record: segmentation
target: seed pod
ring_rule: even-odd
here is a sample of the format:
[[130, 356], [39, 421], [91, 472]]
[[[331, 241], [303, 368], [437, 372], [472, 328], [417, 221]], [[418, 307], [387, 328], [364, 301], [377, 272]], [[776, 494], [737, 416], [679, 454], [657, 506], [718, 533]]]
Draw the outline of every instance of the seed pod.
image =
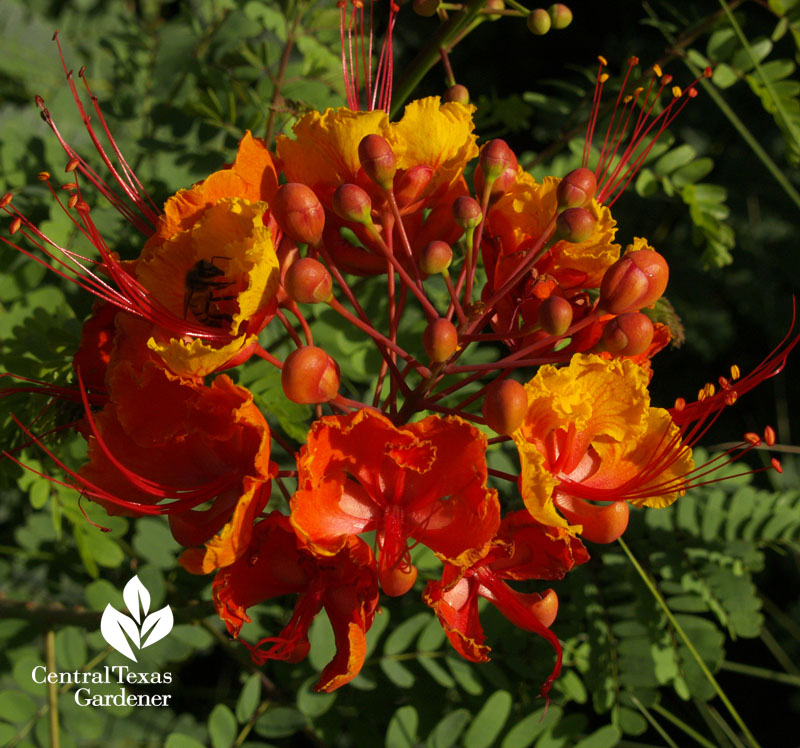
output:
[[302, 258], [293, 263], [287, 270], [284, 285], [286, 291], [290, 298], [299, 303], [308, 303], [327, 302], [332, 297], [332, 282], [331, 275], [322, 263], [312, 258]]
[[482, 406], [482, 412], [488, 426], [500, 435], [509, 435], [519, 427], [527, 414], [528, 404], [527, 395], [523, 386], [517, 381], [510, 379], [505, 379], [493, 382], [487, 389]]
[[544, 331], [553, 336], [559, 336], [563, 335], [572, 323], [573, 315], [572, 305], [567, 300], [562, 297], [556, 296], [550, 296], [541, 303], [538, 313], [538, 322]]
[[281, 381], [284, 392], [291, 401], [302, 404], [312, 404], [326, 402], [337, 396], [340, 377], [338, 364], [322, 349], [315, 346], [305, 346], [294, 351], [286, 358], [281, 375]]
[[314, 192], [307, 186], [301, 183], [289, 183], [280, 186], [276, 192], [270, 208], [280, 228], [295, 241], [313, 246], [318, 244], [321, 238], [325, 220], [324, 210]]
[[381, 135], [371, 134], [364, 137], [360, 142], [358, 148], [359, 159], [364, 171], [370, 179], [385, 190], [393, 188], [393, 182], [397, 167], [396, 157], [390, 145]]
[[616, 355], [625, 356], [635, 356], [646, 351], [652, 342], [654, 334], [654, 326], [650, 319], [640, 312], [630, 312], [619, 316], [608, 322], [604, 328], [601, 343], [605, 350]]
[[442, 241], [436, 240], [429, 243], [422, 251], [420, 258], [420, 267], [425, 274], [432, 275], [444, 272], [451, 263], [453, 254], [450, 245]]
[[458, 346], [458, 334], [454, 325], [448, 319], [440, 318], [431, 322], [427, 327], [423, 337], [423, 343], [426, 351], [432, 362], [439, 363], [446, 361], [456, 350]]
[[597, 187], [596, 177], [591, 170], [581, 167], [570, 172], [560, 181], [557, 190], [558, 205], [563, 208], [582, 207], [589, 203], [596, 193]]
[[665, 259], [654, 250], [644, 249], [630, 252], [615, 263], [605, 272], [601, 285], [598, 309], [604, 312], [618, 315], [638, 310], [651, 305], [662, 296], [667, 285], [669, 274], [669, 269]]

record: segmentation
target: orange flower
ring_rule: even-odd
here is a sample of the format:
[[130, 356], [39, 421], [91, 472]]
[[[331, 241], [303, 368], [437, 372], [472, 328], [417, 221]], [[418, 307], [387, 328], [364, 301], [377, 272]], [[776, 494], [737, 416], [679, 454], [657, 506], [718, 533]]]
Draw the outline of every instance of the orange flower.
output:
[[476, 662], [489, 660], [490, 648], [483, 643], [485, 638], [478, 615], [478, 597], [484, 597], [517, 627], [537, 634], [549, 641], [557, 653], [557, 661], [541, 692], [544, 697], [560, 671], [562, 653], [558, 640], [549, 629], [556, 617], [558, 602], [555, 592], [551, 589], [543, 593], [520, 593], [509, 587], [505, 580], [560, 579], [576, 565], [587, 562], [589, 556], [581, 542], [563, 529], [543, 526], [532, 518], [525, 510], [509, 514], [504, 518], [497, 536], [487, 554], [467, 568], [446, 564], [441, 581], [429, 581], [423, 598], [435, 611], [453, 647], [465, 658]]
[[[243, 624], [250, 622], [246, 609], [269, 598], [290, 594], [299, 595], [291, 620], [278, 636], [263, 639], [250, 648], [254, 660], [261, 664], [268, 659], [281, 659], [296, 662], [304, 658], [309, 650], [308, 629], [317, 613], [324, 607], [333, 628], [337, 649], [336, 655], [323, 671], [314, 690], [332, 691], [347, 683], [359, 673], [366, 654], [366, 633], [372, 623], [378, 600], [373, 553], [364, 541], [354, 537], [349, 538], [338, 553], [330, 556], [316, 556], [300, 546], [288, 518], [274, 512], [255, 526], [246, 556], [217, 572], [213, 585], [214, 603], [230, 634], [237, 638]], [[272, 644], [268, 650], [261, 649], [266, 644]]]
[[[694, 470], [690, 448], [682, 443], [679, 431], [667, 410], [650, 407], [647, 389], [649, 373], [629, 360], [605, 360], [597, 356], [576, 354], [568, 367], [559, 369], [544, 365], [527, 385], [528, 411], [520, 428], [513, 434], [522, 465], [520, 488], [527, 508], [537, 520], [556, 527], [568, 527], [570, 522], [581, 525], [585, 538], [599, 542], [608, 542], [621, 534], [627, 524], [626, 498], [635, 506], [663, 507], [673, 502], [686, 489], [681, 477]], [[586, 499], [615, 502], [602, 509], [586, 504]]]
[[382, 589], [391, 596], [405, 593], [416, 579], [416, 569], [410, 562], [407, 541], [411, 538], [428, 546], [442, 558], [458, 566], [467, 566], [484, 553], [484, 547], [492, 538], [499, 524], [499, 504], [495, 490], [486, 488], [487, 470], [485, 459], [486, 439], [478, 430], [459, 418], [430, 416], [417, 423], [397, 427], [378, 412], [365, 409], [348, 415], [324, 418], [314, 423], [298, 460], [298, 490], [291, 502], [291, 521], [297, 532], [315, 553], [328, 556], [339, 552], [353, 535], [373, 530], [377, 531], [378, 571]]

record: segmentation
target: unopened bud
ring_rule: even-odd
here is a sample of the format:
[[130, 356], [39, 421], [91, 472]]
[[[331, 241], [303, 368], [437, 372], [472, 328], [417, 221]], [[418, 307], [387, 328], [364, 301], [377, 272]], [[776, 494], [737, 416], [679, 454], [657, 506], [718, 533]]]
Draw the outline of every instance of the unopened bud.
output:
[[276, 192], [270, 207], [273, 214], [281, 229], [295, 241], [313, 246], [318, 244], [321, 238], [325, 220], [324, 210], [315, 193], [307, 186], [301, 183], [289, 183], [280, 186]]
[[[505, 4], [504, 0], [488, 0], [484, 7], [484, 12], [489, 11], [501, 11], [505, 9]], [[501, 15], [497, 13], [489, 13], [486, 20], [495, 21], [500, 19]]]
[[420, 267], [425, 274], [432, 275], [444, 272], [450, 266], [453, 254], [450, 245], [440, 240], [436, 240], [429, 243], [422, 251], [420, 257]]
[[605, 272], [601, 285], [598, 310], [617, 315], [639, 310], [652, 304], [662, 296], [667, 285], [669, 274], [669, 268], [664, 258], [654, 250], [644, 249], [630, 252], [615, 263]]
[[285, 360], [281, 375], [281, 384], [288, 399], [296, 403], [311, 404], [326, 402], [337, 396], [339, 385], [339, 368], [335, 361], [322, 349], [314, 346], [306, 346], [293, 351]]
[[567, 28], [571, 23], [573, 19], [572, 12], [566, 5], [559, 3], [550, 6], [548, 10], [549, 15], [552, 22], [552, 27], [557, 30], [561, 30]]
[[535, 35], [544, 35], [551, 29], [552, 21], [550, 14], [545, 10], [540, 8], [532, 11], [527, 18], [527, 25], [530, 31]]
[[542, 329], [549, 334], [557, 337], [563, 335], [572, 324], [573, 314], [573, 308], [569, 301], [559, 296], [550, 296], [542, 301], [538, 313], [538, 322]]
[[357, 185], [349, 183], [338, 187], [333, 195], [332, 201], [334, 212], [344, 220], [366, 225], [371, 223], [371, 200], [367, 192]]
[[381, 135], [371, 134], [364, 137], [359, 143], [358, 150], [359, 160], [364, 171], [370, 179], [385, 190], [392, 189], [394, 177], [397, 169], [396, 158], [389, 143]]
[[652, 342], [654, 334], [654, 327], [650, 319], [645, 315], [639, 312], [630, 312], [619, 316], [608, 322], [603, 331], [601, 342], [604, 349], [613, 354], [623, 356], [635, 356], [646, 351]]
[[527, 395], [523, 386], [517, 381], [510, 379], [505, 379], [493, 382], [487, 389], [482, 406], [482, 412], [488, 426], [500, 435], [509, 435], [519, 427], [527, 414], [528, 406]]
[[560, 213], [556, 221], [556, 227], [555, 238], [561, 240], [573, 243], [579, 243], [588, 240], [592, 235], [595, 229], [596, 222], [594, 217], [587, 209], [574, 207], [575, 208], [568, 208]]
[[422, 193], [429, 184], [433, 176], [433, 170], [430, 166], [424, 165], [415, 165], [404, 172], [398, 179], [394, 189], [395, 196], [398, 206], [404, 207], [417, 200]]
[[503, 139], [494, 139], [483, 146], [480, 152], [479, 163], [481, 167], [483, 176], [486, 181], [494, 182], [509, 169], [516, 173], [517, 167], [517, 159], [513, 151]]
[[414, 12], [423, 17], [429, 17], [435, 15], [439, 7], [440, 0], [414, 0], [412, 5]]
[[301, 303], [308, 303], [327, 302], [332, 297], [332, 278], [326, 267], [317, 260], [312, 258], [302, 258], [293, 263], [287, 270], [284, 284], [287, 294], [295, 301]]
[[482, 212], [480, 206], [476, 200], [467, 196], [461, 196], [454, 201], [452, 210], [454, 219], [457, 225], [466, 230], [475, 228], [480, 224], [482, 217]]
[[426, 352], [433, 363], [440, 363], [446, 361], [456, 350], [458, 346], [458, 334], [454, 325], [448, 320], [440, 317], [429, 324], [423, 336], [423, 342]]
[[442, 97], [444, 102], [454, 102], [462, 104], [466, 106], [470, 103], [470, 95], [466, 86], [459, 84], [455, 84], [445, 90]]
[[584, 207], [594, 197], [597, 187], [597, 183], [594, 173], [587, 168], [582, 167], [569, 172], [559, 183], [557, 189], [558, 206], [563, 208]]

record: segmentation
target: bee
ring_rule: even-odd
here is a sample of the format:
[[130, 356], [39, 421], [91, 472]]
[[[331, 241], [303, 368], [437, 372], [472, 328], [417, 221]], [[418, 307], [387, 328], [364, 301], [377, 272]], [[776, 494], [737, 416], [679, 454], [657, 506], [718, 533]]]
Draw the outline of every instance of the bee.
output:
[[230, 260], [232, 258], [221, 256], [214, 256], [209, 260], [200, 260], [192, 266], [185, 276], [184, 320], [189, 310], [200, 323], [213, 327], [221, 327], [232, 322], [232, 316], [218, 311], [215, 306], [218, 302], [236, 299], [236, 295], [215, 295], [215, 292], [225, 289], [233, 285], [234, 281], [221, 279], [225, 272], [215, 265], [214, 261], [218, 259]]

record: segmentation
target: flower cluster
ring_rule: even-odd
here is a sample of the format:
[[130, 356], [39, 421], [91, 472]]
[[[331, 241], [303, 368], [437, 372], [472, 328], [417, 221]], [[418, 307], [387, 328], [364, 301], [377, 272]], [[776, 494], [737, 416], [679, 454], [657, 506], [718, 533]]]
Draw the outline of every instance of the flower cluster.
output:
[[[478, 145], [470, 105], [432, 97], [411, 102], [396, 123], [382, 109], [359, 110], [357, 94], [349, 89], [348, 108], [307, 113], [274, 147], [246, 133], [231, 164], [155, 207], [116, 147], [102, 148], [70, 74], [66, 75], [84, 121], [116, 186], [112, 187], [63, 138], [42, 101], [39, 108], [67, 153], [66, 203], [45, 172], [41, 176], [78, 231], [98, 252], [92, 260], [49, 238], [4, 195], [0, 207], [11, 216], [10, 230], [29, 242], [18, 248], [97, 296], [74, 359], [74, 388], [27, 382], [23, 387], [83, 404], [83, 414], [73, 425], [89, 443], [86, 465], [71, 472], [28, 426], [19, 426], [65, 470], [64, 481], [114, 515], [167, 514], [174, 538], [185, 548], [179, 563], [193, 574], [213, 574], [213, 601], [231, 636], [238, 637], [252, 607], [272, 597], [295, 595], [294, 613], [282, 631], [249, 646], [254, 659], [298, 661], [309, 652], [308, 626], [324, 607], [334, 630], [337, 651], [315, 687], [328, 692], [355, 678], [365, 661], [366, 637], [381, 599], [420, 591], [457, 651], [468, 660], [487, 661], [490, 650], [479, 619], [478, 598], [485, 598], [516, 626], [545, 638], [556, 652], [556, 662], [541, 691], [546, 694], [561, 665], [561, 647], [551, 628], [559, 609], [556, 591], [521, 592], [514, 582], [557, 580], [590, 557], [584, 543], [610, 543], [626, 531], [631, 507], [666, 507], [717, 467], [763, 442], [755, 433], [710, 465], [694, 466], [691, 449], [724, 407], [780, 368], [795, 340], [787, 341], [750, 376], [721, 378], [719, 391], [707, 384], [694, 404], [679, 400], [669, 410], [650, 405], [651, 359], [672, 337], [651, 311], [667, 287], [669, 264], [643, 237], [621, 248], [610, 208], [664, 128], [695, 94], [694, 84], [680, 91], [656, 68], [630, 96], [620, 95], [600, 151], [592, 147], [606, 75], [601, 58], [583, 165], [563, 176], [534, 181], [502, 139]], [[249, 391], [223, 372], [246, 365], [253, 355], [279, 368], [285, 398], [317, 408], [292, 470], [270, 460], [271, 429]], [[381, 359], [370, 392], [344, 397], [338, 362], [312, 334], [318, 308], [336, 312], [349, 333], [371, 339]], [[94, 224], [85, 186], [91, 184], [145, 236], [136, 259], [121, 260]], [[487, 450], [503, 442], [514, 442], [520, 469], [511, 475], [487, 467]], [[426, 546], [441, 562], [441, 577], [420, 580], [411, 553], [416, 545]], [[293, 349], [265, 350], [258, 336], [268, 326], [285, 329]], [[359, 277], [386, 288], [380, 310], [364, 304]], [[495, 482], [510, 481], [522, 501], [501, 504]], [[391, 89], [382, 84], [371, 99], [386, 106]], [[111, 138], [94, 96], [95, 116]], [[273, 482], [287, 495], [270, 498]]]

